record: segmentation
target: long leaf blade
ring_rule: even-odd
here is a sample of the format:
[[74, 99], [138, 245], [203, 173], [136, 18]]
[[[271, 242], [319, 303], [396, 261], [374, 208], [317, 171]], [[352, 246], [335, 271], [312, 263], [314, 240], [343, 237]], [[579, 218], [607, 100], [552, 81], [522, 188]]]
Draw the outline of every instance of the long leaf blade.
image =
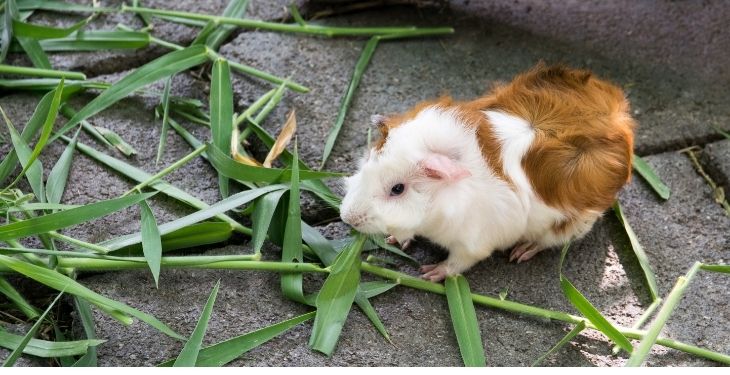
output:
[[658, 288], [655, 275], [649, 261], [646, 253], [640, 243], [638, 238], [625, 217], [621, 206], [618, 200], [614, 204], [613, 208], [614, 212], [622, 224], [629, 239], [632, 248], [643, 271], [649, 290], [652, 300], [655, 301], [659, 298]]
[[80, 31], [65, 38], [53, 39], [45, 39], [38, 42], [44, 51], [53, 52], [67, 52], [90, 51], [108, 50], [117, 49], [138, 49], [147, 47], [150, 42], [150, 38], [149, 33], [134, 31], [87, 30], [89, 31]]
[[636, 170], [662, 199], [667, 200], [670, 196], [671, 193], [669, 187], [666, 186], [656, 174], [646, 161], [642, 158], [636, 155], [634, 155], [632, 163], [634, 170]]
[[531, 365], [531, 367], [535, 367], [542, 363], [546, 358], [559, 350], [581, 332], [585, 329], [585, 321], [581, 321], [567, 334], [555, 345], [546, 353], [540, 357], [535, 361]]
[[194, 330], [172, 367], [191, 367], [195, 366], [202, 346], [202, 342], [212, 313], [212, 311], [220, 285], [220, 280], [218, 280], [210, 294], [208, 299]]
[[[231, 155], [231, 141], [233, 129], [233, 98], [231, 81], [230, 76], [230, 69], [227, 60], [220, 58], [214, 62], [212, 69], [212, 75], [210, 101], [210, 120], [211, 126], [212, 144], [227, 155]], [[219, 174], [219, 187], [222, 198], [229, 196], [229, 181], [225, 174]]]
[[68, 177], [73, 159], [73, 154], [75, 150], [77, 139], [76, 135], [67, 146], [50, 172], [46, 185], [46, 194], [48, 203], [55, 204], [60, 204], [63, 195], [65, 190]]
[[445, 281], [445, 287], [448, 304], [453, 324], [460, 350], [465, 366], [470, 367], [482, 367], [486, 366], [486, 361], [478, 321], [471, 297], [470, 289], [467, 280], [461, 275], [447, 277]]
[[278, 205], [282, 195], [287, 191], [283, 189], [265, 195], [257, 200], [255, 206], [252, 218], [252, 239], [253, 249], [256, 254], [260, 253], [262, 247], [267, 235], [275, 210]]
[[20, 356], [27, 345], [33, 337], [38, 331], [41, 325], [45, 319], [47, 315], [63, 294], [61, 291], [48, 307], [41, 315], [36, 322], [26, 334], [18, 345], [10, 354], [3, 363], [3, 367], [12, 367]]
[[161, 264], [162, 250], [161, 236], [153, 212], [147, 203], [143, 200], [139, 204], [141, 212], [141, 230], [142, 246], [145, 259], [146, 259], [155, 282], [155, 286], [159, 288], [159, 277]]
[[[57, 342], [35, 339], [31, 339], [22, 353], [44, 358], [50, 358], [84, 354], [88, 348], [96, 346], [104, 342], [104, 340], [89, 340], [69, 341]], [[0, 347], [12, 350], [18, 347], [22, 340], [22, 336], [11, 334], [0, 328]]]

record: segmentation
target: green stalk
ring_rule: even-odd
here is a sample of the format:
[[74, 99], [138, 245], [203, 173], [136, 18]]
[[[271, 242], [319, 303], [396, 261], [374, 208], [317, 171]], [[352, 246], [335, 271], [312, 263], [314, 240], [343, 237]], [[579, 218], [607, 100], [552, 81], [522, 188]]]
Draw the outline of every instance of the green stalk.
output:
[[130, 7], [123, 4], [122, 11], [127, 11], [145, 14], [160, 15], [205, 21], [212, 21], [221, 24], [230, 24], [245, 28], [285, 32], [301, 33], [326, 36], [330, 37], [341, 36], [369, 36], [391, 34], [406, 34], [410, 35], [417, 34], [433, 35], [450, 34], [454, 32], [453, 28], [448, 27], [430, 28], [400, 27], [333, 27], [307, 24], [303, 25], [297, 23], [291, 24], [285, 24], [248, 19], [233, 18], [192, 13], [188, 12], [146, 8], [138, 7]]
[[[660, 306], [663, 301], [663, 298], [658, 298], [651, 303], [651, 304], [632, 326], [632, 328], [636, 329], [640, 329], [643, 324], [649, 319], [656, 309], [656, 308]], [[621, 349], [617, 344], [612, 350], [613, 354], [616, 355]]]
[[148, 179], [136, 185], [131, 189], [121, 196], [125, 196], [130, 194], [136, 191], [141, 191], [141, 189], [155, 182], [166, 175], [177, 169], [202, 153], [207, 149], [207, 145], [203, 144], [192, 152], [162, 170]]
[[[312, 263], [299, 263], [293, 262], [289, 263], [251, 260], [257, 255], [235, 255], [231, 256], [183, 256], [161, 257], [161, 267], [242, 270], [254, 270], [284, 272], [310, 272], [327, 273], [330, 271]], [[127, 261], [82, 258], [59, 258], [59, 267], [72, 268], [78, 271], [110, 271], [130, 269], [140, 269], [148, 267], [144, 257], [130, 257]]]
[[29, 76], [52, 78], [64, 78], [76, 80], [86, 80], [86, 76], [84, 74], [77, 72], [64, 71], [44, 69], [25, 67], [23, 67], [0, 64], [0, 74], [11, 74]]
[[234, 122], [234, 127], [237, 128], [249, 117], [251, 116], [269, 102], [269, 101], [273, 96], [276, 93], [277, 89], [271, 89], [265, 94], [259, 98], [247, 108], [244, 112], [237, 116]]
[[668, 295], [664, 304], [657, 314], [656, 318], [649, 328], [646, 335], [642, 339], [639, 345], [634, 351], [626, 364], [627, 367], [637, 367], [642, 365], [649, 353], [662, 329], [673, 312], [679, 303], [684, 293], [690, 282], [702, 265], [700, 262], [696, 262], [690, 269], [685, 276], [679, 277], [674, 287]]
[[[585, 322], [586, 328], [597, 329], [587, 319], [562, 312], [540, 308], [529, 305], [471, 293], [472, 299], [475, 303], [508, 311], [543, 318], [553, 319], [573, 324]], [[398, 272], [373, 265], [362, 261], [361, 270], [396, 282], [402, 285], [429, 292], [440, 294], [445, 294], [444, 286]], [[670, 339], [660, 338], [655, 341], [660, 345], [678, 350], [725, 364], [730, 364], [730, 355], [723, 354]], [[616, 327], [626, 338], [642, 339], [647, 335], [647, 331], [630, 328]]]
[[104, 254], [109, 252], [110, 250], [102, 246], [95, 244], [76, 239], [62, 234], [55, 231], [51, 231], [47, 233], [51, 237], [59, 240], [79, 247], [84, 248], [91, 250], [95, 252]]

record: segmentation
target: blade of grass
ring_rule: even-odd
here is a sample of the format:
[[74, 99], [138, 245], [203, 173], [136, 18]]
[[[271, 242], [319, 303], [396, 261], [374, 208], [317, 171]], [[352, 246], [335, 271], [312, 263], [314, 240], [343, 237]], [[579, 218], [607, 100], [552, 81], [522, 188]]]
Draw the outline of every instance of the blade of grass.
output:
[[66, 187], [68, 177], [73, 159], [73, 155], [77, 141], [78, 131], [72, 140], [67, 146], [52, 169], [48, 177], [46, 184], [46, 193], [47, 201], [52, 204], [60, 204], [63, 195]]
[[337, 117], [334, 125], [329, 132], [326, 140], [321, 163], [320, 164], [320, 169], [324, 168], [326, 162], [330, 155], [346, 117], [348, 109], [361, 79], [377, 46], [380, 39], [376, 36], [371, 38], [364, 47], [360, 56], [357, 62], [351, 79], [346, 92], [341, 101]]
[[62, 290], [48, 307], [41, 315], [30, 329], [23, 338], [21, 342], [17, 346], [4, 361], [3, 367], [12, 367], [20, 356], [27, 345], [40, 328], [41, 324], [44, 322], [47, 315], [63, 294]]
[[[76, 148], [84, 154], [129, 178], [139, 183], [149, 180], [152, 175], [127, 163], [96, 150], [78, 141]], [[188, 193], [166, 182], [160, 180], [148, 186], [172, 198], [198, 209], [204, 209], [210, 207], [209, 205]], [[250, 229], [243, 226], [235, 220], [223, 214], [217, 214], [215, 217], [230, 224], [236, 231], [246, 234], [250, 234]], [[62, 137], [66, 142], [71, 141], [66, 137]]]
[[52, 140], [54, 140], [70, 128], [82, 121], [100, 112], [140, 88], [164, 78], [201, 64], [207, 60], [206, 47], [202, 46], [194, 46], [166, 54], [144, 65], [114, 84], [95, 98], [80, 110], [69, 120]]
[[29, 319], [34, 319], [39, 316], [40, 312], [25, 299], [4, 277], [0, 276], [0, 292], [9, 300]]
[[158, 227], [153, 212], [147, 203], [143, 200], [139, 204], [141, 212], [141, 238], [143, 251], [145, 259], [146, 259], [154, 279], [156, 288], [159, 288], [159, 281], [160, 265], [162, 254], [162, 247], [159, 228]]
[[612, 325], [573, 285], [562, 273], [562, 266], [569, 247], [570, 243], [566, 243], [562, 250], [559, 268], [560, 282], [563, 293], [573, 306], [579, 311], [600, 331], [624, 350], [630, 353], [633, 351], [633, 347], [627, 338]]
[[[106, 143], [108, 143], [115, 147], [126, 156], [130, 156], [136, 154], [137, 152], [136, 150], [116, 133], [113, 131], [100, 126], [92, 126], [92, 128], [106, 140]], [[80, 122], [84, 123], [85, 121]]]
[[140, 194], [88, 204], [80, 207], [8, 224], [0, 226], [0, 241], [25, 237], [71, 226], [91, 220], [123, 209], [150, 197], [156, 193], [147, 193], [145, 194]]
[[[249, 202], [264, 194], [277, 190], [282, 189], [284, 185], [270, 185], [264, 187], [235, 194], [208, 207], [186, 216], [161, 225], [159, 227], [160, 234], [164, 235], [215, 216], [217, 214], [222, 213], [240, 206]], [[103, 242], [102, 245], [112, 250], [115, 250], [141, 242], [141, 233], [131, 234]]]
[[3, 26], [2, 31], [0, 35], [0, 63], [4, 62], [8, 52], [13, 36], [13, 19], [17, 12], [17, 8], [15, 0], [6, 0], [4, 6], [5, 4], [5, 10], [3, 18]]
[[[46, 92], [54, 89], [59, 83], [60, 79], [56, 78], [28, 78], [26, 79], [0, 79], [0, 88], [15, 91], [21, 90], [40, 91]], [[82, 80], [66, 80], [67, 84], [67, 88], [75, 87], [82, 88], [105, 89], [110, 85], [100, 82]]]
[[[211, 141], [214, 146], [223, 152], [226, 156], [231, 155], [231, 138], [233, 130], [233, 99], [230, 70], [226, 59], [218, 59], [213, 63], [212, 72], [210, 97]], [[225, 174], [219, 172], [218, 177], [219, 187], [222, 198], [228, 197], [229, 193], [229, 180]]]
[[205, 42], [208, 36], [214, 31], [218, 24], [213, 21], [208, 21], [205, 25], [199, 32], [196, 36], [194, 40], [189, 45], [205, 45]]
[[63, 12], [115, 12], [120, 9], [113, 8], [93, 7], [77, 4], [68, 3], [63, 1], [51, 0], [19, 0], [17, 3], [20, 10], [45, 10]]
[[[153, 28], [153, 24], [152, 20], [150, 16], [145, 14], [138, 14], [139, 17], [145, 25], [145, 28], [150, 30]], [[140, 0], [132, 0], [132, 5], [136, 7], [140, 6]]]
[[[235, 29], [235, 26], [231, 25], [219, 25], [207, 38], [205, 44], [216, 52], [219, 48]], [[241, 18], [244, 16], [249, 0], [231, 0], [224, 10], [222, 15], [225, 17], [236, 18]]]
[[[31, 339], [24, 349], [23, 353], [43, 358], [53, 358], [67, 356], [84, 354], [89, 347], [94, 347], [106, 341], [103, 340], [89, 340], [69, 341], [57, 342], [35, 339]], [[16, 349], [23, 339], [23, 337], [9, 333], [0, 327], [0, 346], [10, 350]]]
[[471, 293], [467, 280], [461, 275], [455, 276], [448, 276], [445, 281], [445, 290], [452, 321], [459, 346], [462, 358], [466, 367], [486, 367], [486, 361], [478, 321], [471, 297]]
[[371, 298], [386, 292], [391, 289], [398, 285], [398, 284], [390, 282], [380, 281], [372, 281], [368, 282], [364, 282], [360, 284], [360, 290], [365, 298]]
[[531, 364], [531, 367], [535, 367], [542, 363], [545, 359], [559, 350], [585, 329], [585, 322], [581, 321], [567, 334], [554, 346], [546, 353], [540, 357]]
[[[230, 178], [241, 181], [260, 183], [274, 183], [280, 181], [284, 181], [292, 179], [293, 169], [285, 169], [258, 167], [240, 163], [232, 159], [217, 147], [211, 144], [207, 150], [209, 161], [219, 173]], [[334, 177], [342, 177], [343, 175], [339, 173], [305, 170], [300, 172], [299, 176], [300, 180], [319, 179]]]
[[[8, 128], [11, 136], [11, 140], [15, 154], [23, 167], [27, 179], [35, 196], [41, 201], [45, 199], [44, 189], [42, 181], [42, 165], [40, 160], [37, 160], [31, 163], [28, 163], [32, 153], [31, 149], [17, 132], [5, 113], [1, 106], [0, 110]], [[24, 174], [19, 174], [5, 189], [9, 188]]]
[[316, 302], [317, 312], [311, 334], [309, 344], [311, 348], [330, 356], [333, 352], [354, 300], [360, 280], [360, 255], [366, 239], [365, 235], [358, 235], [353, 243], [340, 254], [331, 267], [331, 271], [317, 296]]
[[[77, 313], [81, 322], [87, 339], [92, 340], [96, 338], [95, 325], [91, 309], [88, 302], [82, 298], [74, 297], [75, 310]], [[90, 346], [87, 351], [72, 367], [97, 367], [97, 353], [96, 348]]]
[[626, 363], [626, 367], [637, 367], [642, 365], [646, 359], [651, 349], [655, 344], [660, 333], [669, 318], [680, 302], [686, 289], [693, 278], [702, 265], [700, 262], [695, 262], [685, 276], [679, 277], [675, 285], [666, 298], [665, 302], [658, 312], [656, 317], [648, 329], [646, 334], [641, 340], [638, 346]]
[[163, 114], [161, 127], [160, 134], [160, 139], [157, 152], [156, 163], [159, 163], [163, 155], [166, 143], [167, 137], [169, 117], [170, 101], [170, 94], [171, 84], [173, 76], [171, 75], [165, 82], [163, 93], [161, 100], [161, 104], [163, 109]]
[[[17, 259], [2, 255], [0, 255], [0, 264], [10, 268], [19, 273], [51, 288], [71, 294], [83, 298], [104, 310], [106, 312], [114, 311], [123, 315], [135, 317], [155, 328], [161, 332], [171, 337], [181, 339], [182, 337], [156, 318], [150, 315], [130, 307], [120, 302], [105, 297], [90, 290], [74, 280], [55, 271], [26, 263]], [[119, 316], [111, 315], [118, 320]]]
[[376, 311], [368, 299], [361, 294], [359, 288], [355, 296], [354, 301], [366, 316], [371, 322], [376, 329], [388, 342], [392, 344], [389, 333], [380, 319]]
[[172, 172], [176, 170], [190, 161], [194, 158], [201, 154], [207, 149], [207, 145], [202, 145], [195, 150], [179, 160], [164, 168], [157, 173], [146, 180], [136, 185], [131, 189], [124, 194], [125, 195], [130, 194], [135, 191], [141, 191], [141, 189], [149, 185], [154, 183], [163, 177]]
[[[631, 327], [635, 329], [640, 329], [648, 319], [652, 316], [654, 312], [663, 302], [662, 298], [658, 298], [652, 302], [649, 306], [635, 322]], [[612, 350], [612, 353], [615, 355], [619, 353], [621, 349], [618, 345], [615, 345]]]
[[117, 49], [139, 49], [147, 47], [150, 42], [150, 36], [147, 32], [129, 31], [105, 30], [87, 30], [80, 31], [63, 38], [53, 39], [45, 39], [38, 42], [43, 50], [49, 52], [68, 52], [91, 51], [97, 51]]
[[259, 254], [265, 240], [275, 211], [283, 194], [288, 190], [282, 189], [265, 195], [257, 199], [251, 220], [252, 222], [252, 246], [255, 254]]
[[[313, 311], [282, 322], [277, 323], [242, 335], [226, 340], [200, 350], [195, 366], [200, 367], [220, 367], [234, 360], [249, 351], [265, 343], [295, 326], [313, 318], [316, 313]], [[169, 360], [157, 366], [171, 366], [174, 361]]]
[[643, 271], [649, 290], [650, 295], [653, 301], [659, 298], [658, 288], [655, 276], [646, 254], [643, 248], [639, 242], [638, 238], [625, 217], [619, 201], [617, 199], [613, 206], [613, 210], [619, 220], [622, 224], [629, 239], [633, 251]]
[[38, 40], [30, 38], [23, 37], [19, 37], [17, 40], [23, 50], [36, 68], [53, 70], [53, 69], [47, 55], [42, 48]]
[[[232, 229], [229, 223], [221, 222], [200, 222], [202, 223], [193, 224], [166, 234], [161, 237], [161, 243], [163, 252], [194, 247], [227, 241], [232, 236]], [[115, 250], [111, 253], [117, 255], [122, 255], [129, 256], [142, 254], [142, 249], [141, 244], [135, 244]]]
[[19, 75], [36, 77], [55, 78], [64, 78], [74, 80], [86, 80], [86, 76], [84, 74], [76, 72], [55, 70], [24, 67], [0, 64], [0, 74]]
[[212, 311], [220, 285], [220, 280], [218, 280], [212, 290], [202, 312], [194, 330], [175, 362], [174, 361], [173, 367], [195, 367], [202, 346], [202, 342], [212, 313]]
[[716, 264], [717, 265], [711, 264], [702, 264], [701, 268], [708, 271], [722, 273], [730, 273], [730, 265], [726, 265]]
[[670, 196], [670, 190], [661, 180], [655, 173], [653, 170], [644, 159], [636, 155], [634, 155], [632, 163], [634, 170], [636, 170], [652, 188], [662, 199], [667, 200]]
[[26, 37], [36, 39], [46, 39], [63, 38], [84, 27], [92, 18], [87, 18], [80, 21], [67, 28], [58, 28], [47, 26], [28, 23], [15, 19], [13, 21], [13, 32], [16, 38], [19, 37]]

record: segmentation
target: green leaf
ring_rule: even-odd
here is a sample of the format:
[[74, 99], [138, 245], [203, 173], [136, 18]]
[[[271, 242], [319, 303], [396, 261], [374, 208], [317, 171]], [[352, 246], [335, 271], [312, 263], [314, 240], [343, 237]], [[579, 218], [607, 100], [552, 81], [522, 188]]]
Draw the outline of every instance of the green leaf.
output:
[[[88, 340], [72, 341], [54, 342], [36, 339], [31, 339], [24, 349], [22, 353], [44, 358], [52, 358], [75, 355], [81, 355], [85, 353], [87, 348], [96, 346], [106, 341], [103, 340]], [[0, 346], [12, 350], [18, 347], [24, 337], [9, 333], [0, 327]]]
[[337, 257], [338, 253], [332, 245], [317, 229], [313, 228], [303, 221], [301, 223], [302, 239], [313, 251], [325, 266], [329, 266], [334, 262]]
[[146, 64], [132, 72], [103, 92], [80, 110], [64, 125], [58, 134], [62, 134], [71, 127], [105, 109], [138, 89], [161, 79], [180, 72], [203, 63], [207, 61], [206, 46], [193, 46], [182, 50], [170, 52]]
[[320, 166], [321, 170], [324, 166], [333, 148], [346, 117], [348, 108], [361, 79], [377, 46], [380, 39], [378, 36], [374, 36], [368, 41], [363, 50], [355, 67], [350, 83], [346, 92], [341, 101], [339, 111], [334, 125], [328, 134], [325, 144], [322, 160]]
[[[241, 181], [260, 183], [273, 183], [292, 179], [292, 170], [288, 169], [269, 168], [252, 166], [240, 163], [231, 158], [214, 145], [210, 144], [208, 148], [208, 156], [209, 160], [215, 169], [221, 174], [227, 177]], [[299, 180], [331, 178], [332, 177], [342, 177], [343, 175], [338, 173], [304, 170], [299, 173]]]
[[156, 163], [159, 163], [163, 155], [166, 144], [169, 119], [170, 99], [170, 93], [172, 80], [173, 76], [170, 76], [165, 82], [162, 98], [161, 96], [161, 105], [163, 109], [163, 114], [161, 127], [160, 134], [160, 139], [157, 152]]
[[92, 126], [94, 130], [95, 130], [106, 139], [107, 142], [115, 147], [126, 156], [130, 156], [138, 152], [129, 144], [116, 133], [113, 131], [100, 126]]
[[[219, 48], [236, 28], [234, 25], [217, 25], [217, 27], [207, 38], [205, 44], [216, 52]], [[231, 0], [223, 12], [222, 16], [232, 18], [241, 18], [244, 16], [249, 0]]]
[[13, 36], [13, 17], [17, 15], [17, 9], [15, 0], [5, 0], [5, 10], [3, 18], [3, 26], [2, 31], [0, 35], [0, 63], [4, 62], [8, 52]]
[[[92, 158], [123, 175], [139, 183], [147, 181], [152, 175], [142, 170], [116, 158], [112, 157], [82, 143], [78, 142], [76, 147], [83, 153]], [[210, 207], [209, 205], [188, 193], [164, 181], [159, 180], [147, 186], [172, 198], [198, 209], [204, 209]], [[228, 223], [235, 229], [240, 231], [244, 228], [235, 220], [223, 214], [219, 214], [215, 217]], [[71, 141], [66, 137], [62, 137], [66, 142]]]
[[77, 80], [85, 80], [86, 76], [82, 73], [76, 72], [55, 70], [35, 68], [22, 66], [0, 64], [0, 74], [16, 75], [36, 77], [55, 78], [63, 78]]
[[[163, 252], [194, 247], [227, 241], [232, 236], [232, 228], [230, 224], [223, 222], [202, 222], [193, 224], [166, 234], [161, 237], [161, 244]], [[142, 248], [141, 244], [137, 243], [114, 251], [111, 253], [122, 255], [137, 255], [141, 254]]]
[[[284, 185], [271, 185], [238, 193], [220, 201], [204, 209], [170, 222], [160, 225], [159, 230], [162, 235], [167, 234], [215, 216], [215, 215], [238, 207], [251, 201], [264, 194], [284, 188]], [[141, 233], [137, 233], [102, 242], [101, 245], [112, 250], [119, 249], [142, 242]]]
[[[0, 79], [0, 89], [4, 89], [16, 91], [20, 90], [41, 91], [46, 92], [55, 88], [58, 84], [60, 80], [59, 78], [28, 78], [24, 79]], [[67, 80], [66, 88], [83, 88], [106, 89], [109, 85], [105, 83], [92, 81]], [[52, 97], [52, 92], [50, 93]]]
[[16, 39], [20, 45], [33, 64], [36, 68], [47, 69], [53, 69], [47, 55], [42, 48], [38, 40], [24, 37], [20, 37]]
[[486, 366], [486, 361], [478, 322], [471, 296], [471, 292], [467, 280], [461, 275], [449, 276], [445, 279], [445, 289], [450, 313], [460, 350], [465, 366], [470, 367], [482, 367]]
[[34, 319], [40, 315], [39, 311], [28, 302], [23, 297], [4, 277], [0, 276], [0, 292], [8, 298], [26, 317], [30, 319]]
[[59, 204], [64, 193], [74, 154], [78, 132], [77, 132], [72, 141], [67, 146], [50, 172], [46, 185], [46, 191], [47, 201], [52, 204]]
[[618, 200], [614, 203], [613, 208], [614, 212], [619, 220], [622, 224], [628, 237], [634, 253], [643, 271], [647, 284], [649, 288], [649, 292], [653, 301], [657, 300], [659, 297], [658, 288], [655, 275], [649, 262], [648, 258], [635, 233], [626, 219], [623, 212], [619, 201]]
[[30, 329], [23, 338], [22, 340], [6, 359], [3, 364], [3, 367], [12, 367], [20, 356], [27, 345], [33, 337], [38, 331], [41, 325], [44, 321], [47, 315], [63, 294], [61, 291], [48, 307], [41, 315]]
[[359, 234], [351, 245], [345, 248], [331, 267], [331, 271], [320, 291], [316, 300], [317, 313], [309, 343], [310, 347], [330, 356], [334, 350], [343, 326], [353, 303], [360, 280], [360, 255], [366, 239], [365, 235]]
[[139, 49], [147, 47], [150, 42], [150, 38], [149, 33], [134, 31], [84, 30], [86, 31], [79, 31], [64, 38], [39, 40], [39, 44], [43, 50], [49, 52], [68, 52], [91, 51], [100, 51], [118, 49]]
[[662, 199], [667, 200], [670, 196], [670, 190], [661, 180], [655, 173], [651, 167], [642, 158], [637, 155], [634, 155], [632, 164], [634, 168], [654, 190]]
[[202, 342], [208, 325], [219, 288], [220, 280], [218, 280], [210, 294], [206, 304], [204, 308], [193, 332], [172, 367], [195, 367], [202, 346]]
[[704, 270], [721, 273], [730, 273], [730, 265], [716, 264], [718, 265], [710, 264], [704, 264], [700, 267]]
[[0, 241], [25, 237], [33, 235], [63, 228], [86, 222], [122, 209], [128, 207], [154, 195], [156, 193], [148, 193], [144, 194], [137, 194], [119, 198], [89, 204], [76, 208], [33, 218], [0, 226]]
[[[212, 69], [212, 73], [210, 99], [210, 116], [212, 143], [227, 156], [231, 154], [231, 141], [233, 129], [233, 98], [230, 71], [227, 60], [220, 58], [214, 62]], [[219, 172], [219, 187], [222, 198], [229, 196], [229, 181], [225, 174]]]
[[[314, 317], [315, 311], [284, 321], [226, 340], [211, 346], [207, 347], [200, 351], [195, 365], [198, 367], [220, 367], [234, 360], [249, 351], [267, 342], [277, 336], [299, 324]], [[174, 361], [170, 360], [158, 365], [161, 366], [171, 366]]]
[[[11, 136], [11, 140], [15, 154], [20, 161], [29, 183], [34, 194], [39, 200], [43, 200], [45, 196], [42, 179], [43, 174], [41, 161], [37, 160], [32, 163], [28, 163], [32, 153], [31, 149], [17, 132], [1, 107], [0, 110], [8, 127]], [[6, 189], [12, 186], [24, 174], [19, 174], [13, 182], [4, 189]]]
[[376, 311], [370, 302], [370, 301], [358, 290], [355, 296], [354, 301], [363, 312], [368, 318], [376, 329], [387, 341], [391, 342], [390, 337], [384, 325], [380, 319]]
[[[96, 338], [95, 327], [94, 321], [91, 309], [88, 302], [82, 298], [74, 297], [75, 310], [79, 317], [83, 327], [87, 339], [92, 340]], [[95, 347], [89, 347], [86, 352], [72, 367], [97, 367], [97, 352]]]
[[536, 361], [531, 364], [531, 367], [535, 367], [542, 363], [546, 358], [559, 350], [581, 332], [585, 327], [585, 321], [581, 321], [567, 334], [554, 346], [546, 353], [537, 359]]
[[92, 18], [87, 18], [82, 20], [67, 28], [58, 28], [47, 26], [28, 23], [13, 19], [13, 32], [16, 37], [26, 37], [36, 39], [46, 39], [63, 38], [84, 27]]
[[372, 281], [370, 282], [364, 282], [360, 284], [360, 290], [363, 294], [364, 297], [368, 298], [368, 299], [384, 293], [398, 285], [398, 284], [392, 282], [382, 281]]
[[562, 266], [569, 247], [570, 243], [566, 243], [562, 250], [559, 268], [560, 282], [563, 293], [573, 306], [579, 311], [599, 330], [623, 349], [631, 354], [633, 348], [629, 340], [614, 327], [573, 285], [562, 273]]
[[161, 332], [175, 338], [182, 339], [182, 337], [157, 319], [150, 315], [130, 307], [120, 302], [105, 297], [90, 290], [74, 280], [53, 270], [33, 265], [8, 256], [0, 255], [0, 263], [27, 277], [32, 279], [51, 288], [61, 291], [83, 298], [92, 303], [116, 319], [122, 319], [128, 317], [123, 322], [129, 322], [128, 316], [133, 316], [147, 323]]
[[251, 220], [252, 222], [252, 241], [254, 252], [259, 254], [265, 240], [275, 211], [282, 196], [287, 190], [283, 189], [265, 195], [257, 199]]
[[17, 3], [20, 10], [46, 10], [64, 12], [86, 12], [109, 11], [118, 11], [118, 9], [113, 8], [93, 7], [77, 4], [67, 3], [63, 1], [53, 0], [19, 0]]
[[162, 247], [159, 228], [158, 227], [153, 212], [147, 203], [143, 200], [139, 204], [141, 212], [141, 236], [143, 252], [155, 281], [155, 286], [159, 289], [159, 281], [160, 265], [162, 253]]
[[195, 38], [191, 43], [191, 45], [201, 45], [205, 44], [207, 37], [213, 32], [217, 25], [217, 23], [213, 21], [208, 21], [198, 34], [197, 34]]

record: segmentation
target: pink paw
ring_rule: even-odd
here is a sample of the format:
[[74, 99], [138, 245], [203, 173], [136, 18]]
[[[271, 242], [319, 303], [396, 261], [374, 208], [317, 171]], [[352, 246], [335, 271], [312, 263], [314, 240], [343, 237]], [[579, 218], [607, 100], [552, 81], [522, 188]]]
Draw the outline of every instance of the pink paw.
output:
[[512, 249], [509, 260], [510, 262], [515, 261], [519, 263], [526, 261], [532, 258], [536, 254], [542, 250], [537, 244], [530, 242], [526, 242], [517, 245]]
[[448, 274], [446, 265], [442, 262], [443, 263], [428, 265], [423, 265], [420, 269], [421, 274], [422, 272], [421, 278], [434, 282], [439, 282], [445, 279]]
[[[398, 241], [393, 235], [386, 237], [386, 239], [385, 240], [387, 244], [394, 245], [399, 245]], [[399, 247], [403, 250], [407, 249], [410, 245], [411, 244], [411, 240], [405, 240]]]

